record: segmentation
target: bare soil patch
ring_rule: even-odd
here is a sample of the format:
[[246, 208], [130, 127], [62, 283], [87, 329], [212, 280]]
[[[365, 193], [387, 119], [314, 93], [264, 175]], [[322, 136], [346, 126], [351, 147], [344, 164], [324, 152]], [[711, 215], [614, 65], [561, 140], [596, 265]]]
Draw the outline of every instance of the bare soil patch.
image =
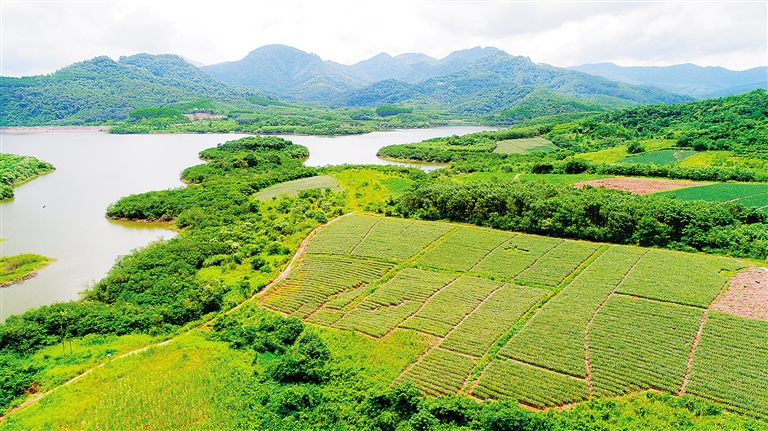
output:
[[197, 120], [212, 119], [217, 119], [224, 118], [224, 116], [223, 115], [204, 113], [194, 113], [192, 114], [183, 114], [184, 116], [193, 121]]
[[729, 313], [738, 316], [768, 321], [768, 269], [761, 267], [753, 267], [742, 272], [731, 278], [730, 284], [728, 289], [711, 307], [712, 309]]
[[602, 186], [607, 188], [627, 191], [639, 194], [647, 194], [689, 187], [706, 185], [703, 183], [685, 181], [624, 177], [619, 177], [615, 178], [609, 178], [599, 179], [575, 183], [574, 186], [580, 188], [587, 184], [596, 187]]

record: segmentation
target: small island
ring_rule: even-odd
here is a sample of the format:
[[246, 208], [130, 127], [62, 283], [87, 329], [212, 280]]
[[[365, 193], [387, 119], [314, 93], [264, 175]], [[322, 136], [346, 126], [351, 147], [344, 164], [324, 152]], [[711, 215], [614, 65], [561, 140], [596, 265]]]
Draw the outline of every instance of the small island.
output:
[[5, 287], [25, 281], [36, 276], [38, 271], [51, 263], [54, 259], [40, 255], [34, 254], [19, 254], [14, 256], [0, 257], [0, 287]]
[[0, 200], [9, 199], [14, 196], [13, 187], [17, 186], [38, 176], [56, 170], [52, 164], [42, 161], [34, 157], [11, 154], [0, 154]]

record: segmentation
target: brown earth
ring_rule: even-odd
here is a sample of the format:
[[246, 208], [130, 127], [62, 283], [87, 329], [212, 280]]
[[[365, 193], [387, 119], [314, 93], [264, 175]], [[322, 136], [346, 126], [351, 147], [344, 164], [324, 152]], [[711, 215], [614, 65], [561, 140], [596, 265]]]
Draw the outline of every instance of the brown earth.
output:
[[738, 274], [731, 278], [729, 289], [710, 307], [712, 309], [729, 313], [738, 316], [768, 321], [768, 269], [761, 267], [753, 267]]
[[627, 191], [639, 194], [645, 194], [696, 186], [701, 186], [705, 184], [687, 181], [681, 181], [641, 178], [634, 178], [619, 177], [611, 178], [599, 179], [575, 183], [574, 186], [580, 188], [587, 184], [596, 187], [602, 186], [607, 188]]

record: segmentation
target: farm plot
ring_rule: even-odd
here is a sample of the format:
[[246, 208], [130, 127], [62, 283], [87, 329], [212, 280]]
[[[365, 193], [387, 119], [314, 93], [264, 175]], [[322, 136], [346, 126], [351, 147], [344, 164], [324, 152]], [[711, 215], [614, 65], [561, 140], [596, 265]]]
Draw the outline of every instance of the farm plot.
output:
[[624, 246], [612, 246], [594, 261], [557, 295], [546, 303], [506, 345], [499, 351], [499, 355], [575, 376], [586, 377], [585, 356], [585, 340], [586, 326], [598, 308], [622, 280], [625, 275], [647, 250], [639, 248]]
[[677, 393], [682, 385], [687, 366], [689, 354], [704, 311], [697, 308], [619, 295], [613, 295], [597, 314], [589, 330], [589, 346], [594, 394], [604, 396], [618, 395], [632, 391], [652, 388]]
[[573, 241], [567, 240], [543, 255], [538, 261], [518, 275], [515, 279], [516, 282], [528, 284], [538, 284], [553, 287], [557, 286], [583, 262], [596, 252], [601, 245], [596, 243], [580, 241]]
[[316, 176], [312, 177], [289, 181], [277, 184], [260, 191], [254, 197], [260, 200], [268, 200], [283, 195], [294, 196], [298, 195], [301, 191], [313, 189], [330, 189], [336, 191], [342, 190], [338, 183], [334, 178], [327, 176]]
[[731, 201], [738, 202], [742, 199], [753, 196], [768, 195], [768, 184], [744, 183], [719, 183], [693, 188], [676, 190], [667, 193], [678, 199], [685, 200], [726, 201]]
[[588, 387], [586, 381], [518, 362], [499, 358], [492, 361], [484, 371], [472, 392], [476, 396], [485, 399], [512, 399], [524, 404], [540, 408], [561, 405], [586, 400], [588, 396]]
[[435, 247], [428, 251], [415, 262], [421, 264], [440, 269], [465, 272], [469, 270], [487, 254], [497, 246], [513, 237], [513, 233], [475, 228], [463, 227], [448, 237]]
[[274, 292], [263, 299], [262, 304], [271, 309], [303, 318], [317, 309], [332, 295], [381, 278], [393, 265], [376, 261], [368, 261], [349, 257], [333, 256], [314, 256], [310, 255], [305, 257], [303, 264], [298, 268], [291, 272], [286, 281], [279, 285]]
[[492, 152], [499, 153], [514, 153], [518, 154], [533, 153], [540, 153], [553, 151], [558, 149], [558, 147], [548, 140], [540, 137], [533, 138], [525, 138], [500, 141], [496, 144], [496, 148]]
[[400, 327], [412, 329], [443, 337], [467, 315], [479, 305], [487, 296], [500, 287], [501, 283], [479, 278], [466, 276], [460, 278], [440, 291], [416, 314], [404, 322]]
[[331, 326], [337, 322], [343, 316], [343, 312], [336, 310], [324, 308], [320, 308], [314, 313], [305, 319], [308, 322], [325, 326]]
[[335, 326], [343, 329], [357, 330], [376, 337], [381, 337], [418, 310], [425, 301], [443, 287], [456, 278], [450, 275], [410, 268], [407, 268], [396, 274], [393, 278], [377, 288], [373, 293], [368, 296], [355, 308], [337, 322]]
[[686, 392], [726, 405], [729, 409], [768, 420], [768, 322], [743, 318], [715, 311], [710, 311], [704, 326], [700, 341], [695, 353], [689, 381]]
[[464, 355], [434, 347], [412, 367], [399, 376], [395, 383], [408, 381], [428, 395], [437, 396], [457, 393], [461, 388], [466, 378], [472, 370], [475, 364], [475, 359]]
[[376, 223], [380, 222], [384, 218], [358, 215], [348, 215], [322, 228], [307, 246], [307, 254], [349, 254], [361, 241], [366, 234]]
[[618, 287], [617, 292], [647, 298], [676, 303], [701, 307], [707, 307], [718, 294], [726, 281], [725, 277], [719, 273], [723, 269], [733, 271], [744, 267], [744, 264], [732, 259], [661, 250], [650, 250], [639, 262], [623, 283]]
[[441, 237], [455, 227], [445, 223], [416, 221], [392, 218], [384, 218], [373, 227], [365, 238], [351, 253], [356, 256], [378, 258], [398, 262], [408, 259]]
[[651, 163], [659, 165], [665, 165], [674, 164], [693, 156], [697, 154], [697, 151], [692, 150], [672, 149], [668, 149], [666, 150], [653, 151], [644, 154], [631, 156], [618, 160], [618, 163]]
[[536, 236], [524, 234], [519, 234], [490, 253], [469, 272], [506, 280], [511, 280], [550, 250], [563, 242], [563, 240], [554, 238]]
[[494, 342], [506, 332], [534, 305], [549, 292], [543, 289], [507, 284], [498, 289], [460, 323], [445, 339], [440, 346], [444, 348], [475, 356], [482, 356]]

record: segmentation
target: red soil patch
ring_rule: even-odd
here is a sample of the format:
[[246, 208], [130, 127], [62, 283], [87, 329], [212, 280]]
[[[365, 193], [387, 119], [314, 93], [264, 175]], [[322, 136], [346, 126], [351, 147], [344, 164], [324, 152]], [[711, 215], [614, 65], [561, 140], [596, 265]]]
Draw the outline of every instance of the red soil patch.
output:
[[751, 268], [736, 275], [731, 279], [729, 288], [710, 308], [729, 313], [738, 316], [768, 321], [768, 269], [760, 267]]
[[607, 188], [627, 191], [639, 194], [645, 194], [671, 190], [688, 187], [705, 185], [703, 183], [643, 178], [620, 178], [611, 178], [599, 179], [575, 183], [574, 186], [580, 188], [587, 184], [596, 187], [602, 186]]

